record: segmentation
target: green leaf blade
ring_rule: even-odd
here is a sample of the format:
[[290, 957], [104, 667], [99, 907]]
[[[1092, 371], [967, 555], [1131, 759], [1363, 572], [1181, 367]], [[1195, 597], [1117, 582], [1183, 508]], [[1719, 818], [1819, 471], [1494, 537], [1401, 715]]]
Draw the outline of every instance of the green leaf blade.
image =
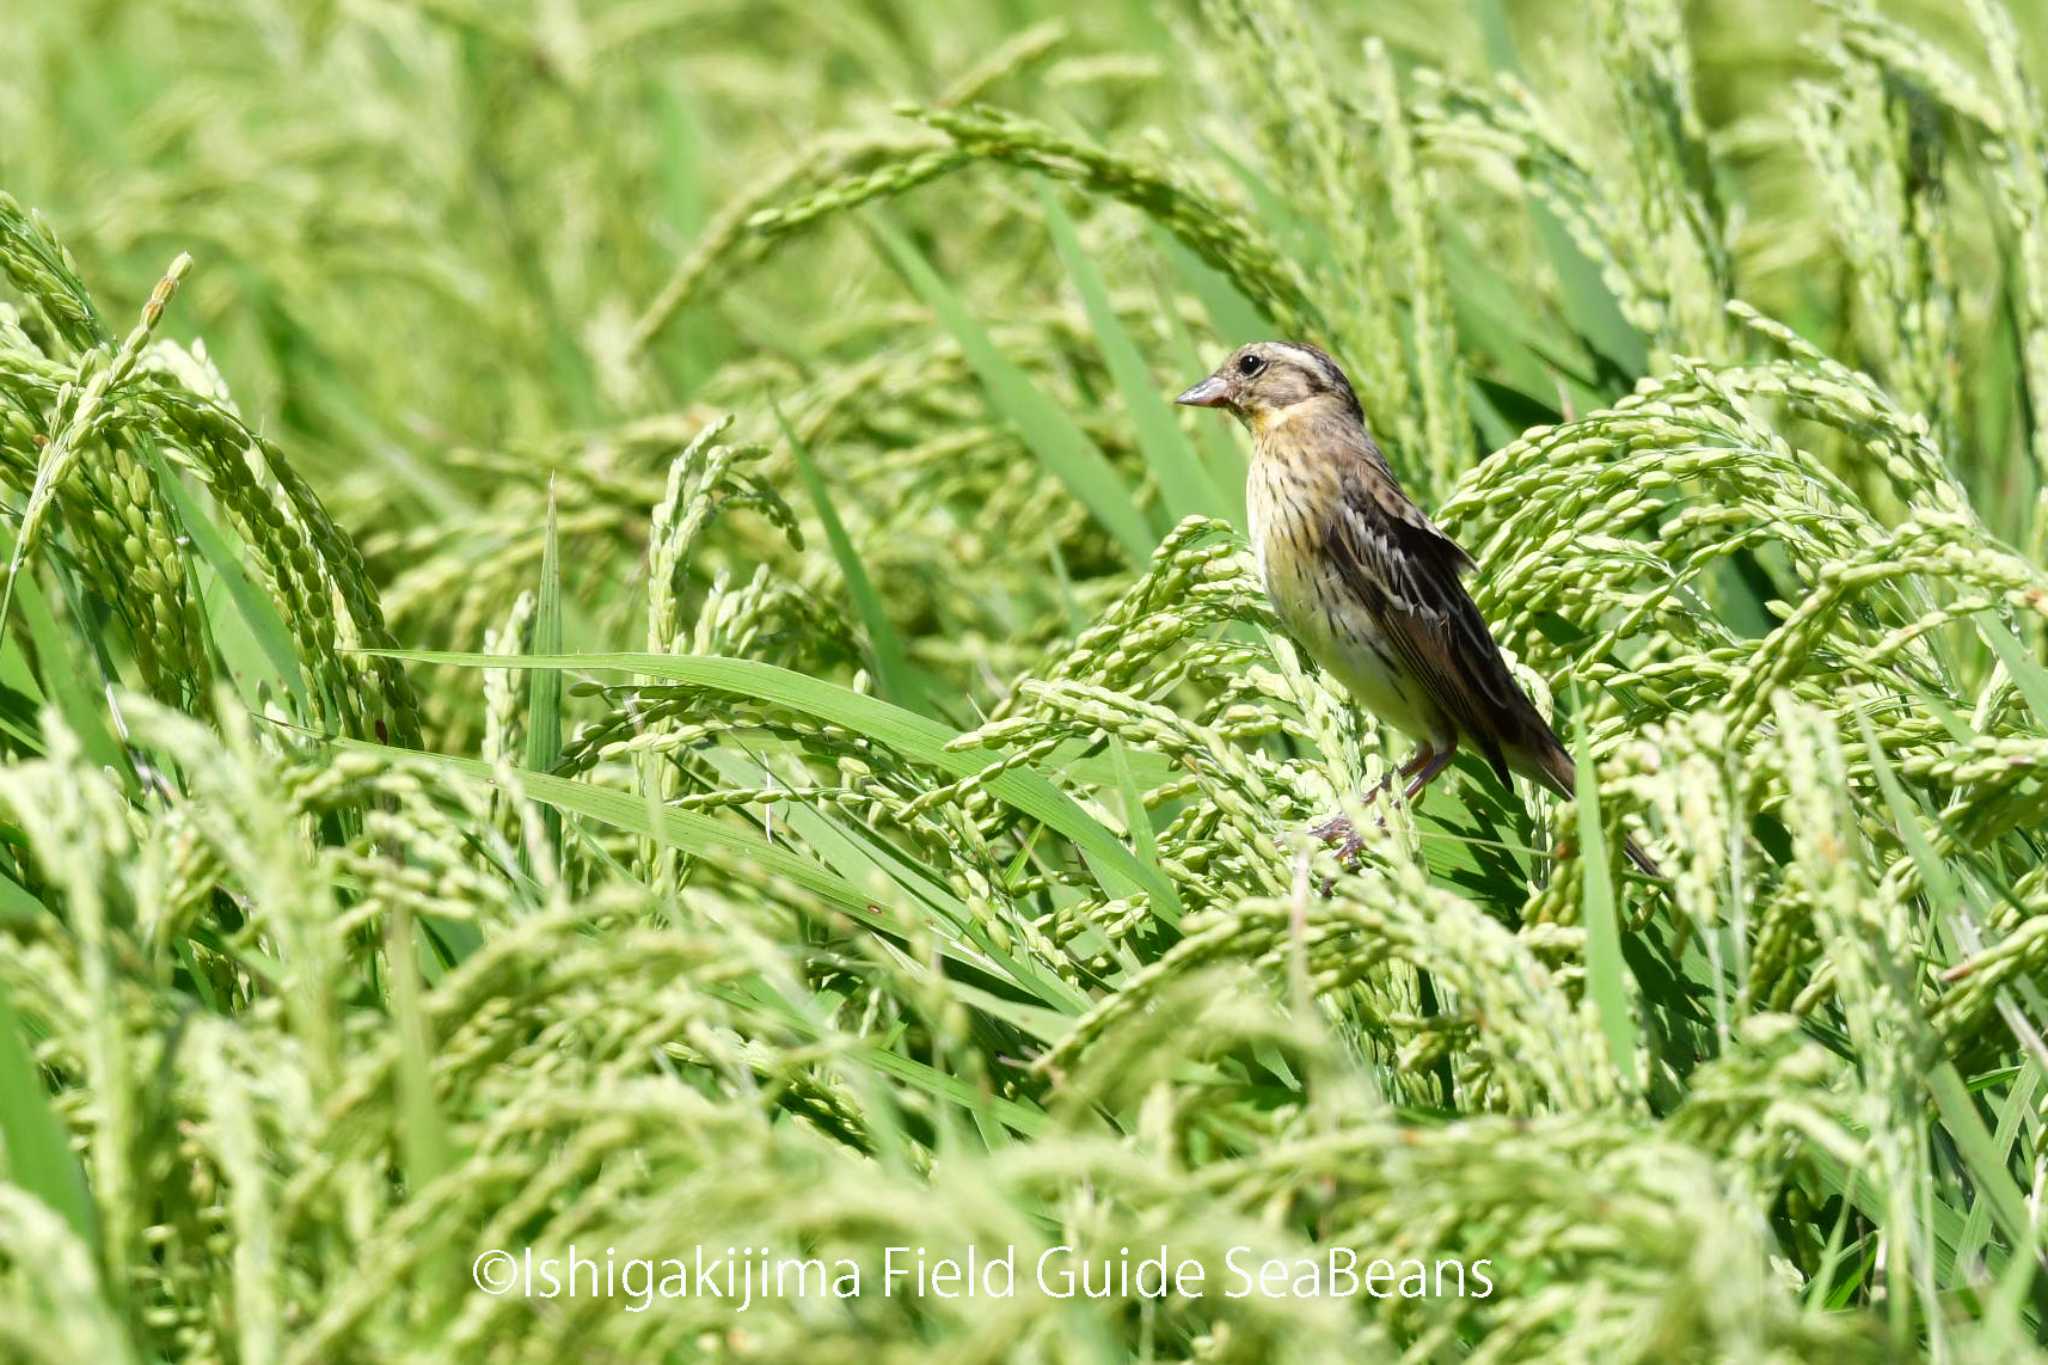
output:
[[1084, 250], [1077, 229], [1050, 186], [1040, 182], [1039, 197], [1057, 251], [1081, 300], [1135, 433], [1137, 443], [1157, 481], [1171, 517], [1176, 522], [1190, 516], [1230, 517], [1233, 510], [1228, 499], [1219, 491], [1180, 428], [1136, 346], [1114, 310], [1104, 279]]
[[774, 416], [788, 442], [801, 479], [825, 530], [826, 538], [868, 636], [880, 690], [888, 700], [922, 714], [933, 715], [930, 697], [910, 662], [900, 634], [896, 630], [833, 503], [831, 492], [809, 449], [787, 421], [779, 405], [773, 405]]
[[1137, 505], [1134, 494], [1105, 455], [1070, 416], [997, 348], [984, 329], [973, 319], [962, 300], [907, 239], [876, 215], [865, 220], [881, 248], [961, 347], [997, 414], [1009, 423], [1033, 454], [1087, 509], [1116, 542], [1132, 565], [1143, 564], [1157, 540]]

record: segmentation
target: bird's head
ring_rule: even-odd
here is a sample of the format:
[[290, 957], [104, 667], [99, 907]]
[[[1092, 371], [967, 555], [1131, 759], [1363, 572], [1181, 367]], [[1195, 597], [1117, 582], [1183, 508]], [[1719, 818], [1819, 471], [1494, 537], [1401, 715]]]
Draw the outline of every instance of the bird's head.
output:
[[1256, 433], [1299, 414], [1337, 409], [1362, 422], [1361, 407], [1343, 371], [1326, 353], [1310, 345], [1281, 341], [1247, 343], [1232, 353], [1211, 375], [1180, 394], [1175, 401], [1183, 405], [1220, 408], [1230, 411]]

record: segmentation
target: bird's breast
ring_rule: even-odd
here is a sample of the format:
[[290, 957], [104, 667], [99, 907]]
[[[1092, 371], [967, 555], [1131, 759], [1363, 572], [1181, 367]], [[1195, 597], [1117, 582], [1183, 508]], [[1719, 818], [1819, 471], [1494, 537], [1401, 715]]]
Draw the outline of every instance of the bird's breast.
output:
[[1313, 470], [1283, 458], [1263, 456], [1255, 461], [1246, 496], [1252, 545], [1261, 581], [1274, 610], [1291, 633], [1321, 659], [1328, 647], [1375, 628], [1361, 606], [1346, 589], [1324, 547], [1332, 492], [1319, 487]]
[[1408, 674], [1381, 624], [1345, 579], [1324, 544], [1339, 489], [1322, 485], [1313, 466], [1262, 453], [1255, 461], [1247, 486], [1248, 531], [1262, 585], [1284, 628], [1329, 673], [1371, 711], [1411, 735], [1426, 739], [1442, 728], [1430, 703]]

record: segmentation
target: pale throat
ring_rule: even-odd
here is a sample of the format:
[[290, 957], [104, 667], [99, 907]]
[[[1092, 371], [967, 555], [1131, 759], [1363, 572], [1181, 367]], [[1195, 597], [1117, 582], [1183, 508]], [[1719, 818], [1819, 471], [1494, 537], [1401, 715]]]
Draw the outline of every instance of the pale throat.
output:
[[1255, 438], [1264, 439], [1290, 423], [1296, 416], [1303, 404], [1291, 404], [1285, 407], [1263, 407], [1248, 413], [1248, 425]]
[[1313, 392], [1285, 403], [1269, 405], [1247, 411], [1246, 415], [1247, 425], [1254, 436], [1262, 440], [1274, 435], [1293, 424], [1314, 418], [1332, 410], [1341, 410], [1332, 394]]

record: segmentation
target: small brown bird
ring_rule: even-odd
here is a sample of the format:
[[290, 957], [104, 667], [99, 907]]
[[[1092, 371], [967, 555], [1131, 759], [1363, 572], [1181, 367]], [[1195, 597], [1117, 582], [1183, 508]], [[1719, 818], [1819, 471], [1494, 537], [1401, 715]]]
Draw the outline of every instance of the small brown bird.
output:
[[[1325, 352], [1304, 344], [1268, 340], [1242, 346], [1208, 377], [1177, 396], [1179, 404], [1226, 409], [1241, 420], [1254, 436], [1254, 459], [1247, 486], [1250, 538], [1264, 587], [1279, 618], [1315, 659], [1371, 711], [1418, 742], [1418, 751], [1400, 770], [1410, 803], [1448, 765], [1461, 740], [1482, 754], [1505, 786], [1513, 771], [1568, 797], [1576, 786], [1574, 761], [1512, 676], [1460, 577], [1474, 562], [1407, 497], [1365, 426], [1362, 408], [1343, 372]], [[1322, 837], [1344, 839], [1347, 855], [1359, 847], [1349, 823], [1340, 817], [1317, 829]], [[1643, 872], [1657, 877], [1656, 864], [1630, 839], [1626, 852]], [[1369, 803], [1392, 781], [1393, 773], [1364, 799]]]

